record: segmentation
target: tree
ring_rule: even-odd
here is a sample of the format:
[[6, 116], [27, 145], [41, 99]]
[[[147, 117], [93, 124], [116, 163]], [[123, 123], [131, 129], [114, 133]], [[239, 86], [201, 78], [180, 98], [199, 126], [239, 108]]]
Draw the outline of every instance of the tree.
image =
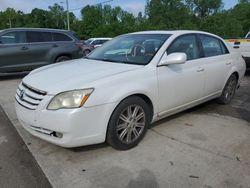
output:
[[250, 2], [246, 0], [241, 0], [239, 4], [236, 5], [233, 9], [229, 10], [230, 14], [230, 16], [234, 17], [242, 27], [244, 35], [245, 34], [250, 30]]
[[65, 12], [63, 7], [56, 3], [52, 6], [47, 7], [49, 8], [49, 12], [50, 22], [52, 22], [54, 26], [54, 28], [56, 28], [61, 29], [66, 28], [66, 12]]
[[223, 5], [222, 0], [186, 0], [186, 2], [189, 8], [193, 13], [193, 14], [197, 16], [201, 19], [205, 19], [203, 18], [207, 17], [212, 14], [216, 13], [220, 10], [222, 9]]
[[216, 34], [224, 38], [236, 38], [243, 35], [244, 34], [242, 26], [235, 17], [234, 17], [227, 11], [223, 11], [225, 12], [217, 13], [215, 14], [206, 18], [205, 19], [202, 23], [201, 28], [202, 30]]
[[148, 24], [152, 26], [149, 26], [154, 29], [178, 29], [182, 28], [185, 24], [191, 18], [187, 7], [182, 1], [183, 0], [148, 0], [146, 6], [146, 15], [148, 19]]

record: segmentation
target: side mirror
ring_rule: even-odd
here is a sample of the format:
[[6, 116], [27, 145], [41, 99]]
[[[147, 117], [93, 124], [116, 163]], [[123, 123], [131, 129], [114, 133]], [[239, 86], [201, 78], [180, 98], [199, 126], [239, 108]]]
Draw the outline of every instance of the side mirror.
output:
[[187, 55], [184, 53], [172, 53], [168, 55], [167, 54], [166, 52], [165, 52], [159, 64], [157, 65], [162, 66], [173, 64], [182, 64], [186, 62], [187, 60]]

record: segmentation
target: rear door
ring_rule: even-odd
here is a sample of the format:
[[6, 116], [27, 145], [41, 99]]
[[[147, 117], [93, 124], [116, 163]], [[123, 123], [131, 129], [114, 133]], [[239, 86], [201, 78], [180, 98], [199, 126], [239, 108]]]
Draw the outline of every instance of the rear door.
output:
[[26, 32], [24, 31], [12, 31], [4, 33], [0, 36], [0, 72], [10, 72], [19, 71], [23, 70], [28, 62], [27, 56], [29, 55], [27, 50], [28, 49], [26, 41]]
[[41, 31], [27, 31], [27, 37], [29, 57], [28, 56], [27, 62], [28, 62], [31, 69], [33, 69], [41, 66], [50, 63], [50, 59], [49, 55], [50, 50], [54, 47], [54, 45], [52, 41], [52, 34], [51, 32]]
[[174, 40], [167, 50], [167, 54], [178, 52], [187, 53], [187, 62], [183, 64], [176, 64], [165, 66], [157, 67], [157, 71], [159, 92], [159, 107], [160, 115], [164, 115], [166, 113], [170, 110], [189, 104], [198, 100], [203, 97], [204, 87], [204, 71], [203, 62], [201, 58], [201, 54], [200, 49], [197, 38], [196, 34], [190, 34], [186, 35], [183, 35]]
[[51, 52], [51, 55], [53, 55], [53, 57], [52, 59], [54, 63], [56, 59], [57, 58], [61, 56], [68, 56], [71, 58], [75, 58], [75, 57], [83, 49], [76, 45], [74, 39], [70, 36], [64, 33], [57, 32], [53, 32], [52, 34], [53, 42], [53, 48]]
[[222, 41], [218, 38], [209, 35], [201, 34], [199, 36], [201, 43], [204, 58], [202, 58], [205, 70], [205, 96], [215, 95], [221, 92], [221, 91], [224, 86], [226, 78], [230, 69], [232, 65], [232, 60], [230, 57], [229, 51], [228, 50]]

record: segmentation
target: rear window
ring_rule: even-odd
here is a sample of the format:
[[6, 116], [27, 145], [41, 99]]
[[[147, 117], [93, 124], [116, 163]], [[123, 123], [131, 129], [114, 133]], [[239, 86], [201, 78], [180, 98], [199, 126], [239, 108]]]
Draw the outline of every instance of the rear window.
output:
[[53, 40], [56, 41], [73, 41], [71, 40], [73, 39], [68, 36], [62, 33], [53, 33]]
[[81, 40], [79, 36], [75, 33], [73, 32], [72, 34], [76, 39]]
[[27, 31], [27, 42], [31, 43], [36, 42], [48, 42], [52, 41], [52, 36], [51, 32], [47, 32], [33, 31]]

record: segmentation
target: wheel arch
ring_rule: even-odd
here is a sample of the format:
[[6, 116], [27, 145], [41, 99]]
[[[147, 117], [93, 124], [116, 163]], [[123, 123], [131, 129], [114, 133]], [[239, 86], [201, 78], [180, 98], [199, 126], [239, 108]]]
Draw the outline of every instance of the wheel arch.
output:
[[128, 96], [122, 100], [121, 100], [119, 104], [124, 100], [131, 97], [136, 96], [144, 100], [149, 107], [150, 111], [150, 122], [152, 121], [154, 113], [154, 106], [152, 100], [147, 95], [140, 93], [135, 93], [133, 94], [132, 94]]
[[136, 92], [131, 94], [130, 94], [121, 98], [115, 107], [112, 111], [111, 115], [110, 115], [108, 123], [106, 129], [105, 133], [106, 137], [105, 140], [107, 137], [107, 133], [108, 125], [112, 115], [121, 102], [131, 97], [135, 96], [139, 97], [145, 101], [147, 105], [148, 103], [150, 110], [151, 115], [150, 113], [150, 122], [152, 122], [154, 114], [155, 108], [154, 110], [154, 105], [151, 98], [147, 95], [141, 92]]
[[228, 74], [224, 82], [224, 84], [222, 90], [224, 88], [226, 84], [228, 79], [229, 79], [231, 75], [235, 74], [237, 78], [239, 84], [240, 76], [240, 74], [238, 70], [236, 69], [238, 68], [233, 67], [229, 73]]
[[56, 56], [55, 57], [53, 61], [54, 62], [56, 62], [58, 58], [62, 56], [66, 56], [70, 58], [71, 60], [72, 58], [72, 54], [68, 53], [61, 53], [63, 54], [59, 54]]

